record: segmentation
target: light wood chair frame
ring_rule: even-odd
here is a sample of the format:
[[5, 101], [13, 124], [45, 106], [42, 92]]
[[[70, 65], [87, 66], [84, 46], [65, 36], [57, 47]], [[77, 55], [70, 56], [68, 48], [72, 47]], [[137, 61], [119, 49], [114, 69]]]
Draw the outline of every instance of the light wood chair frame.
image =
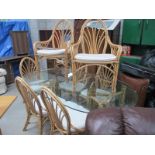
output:
[[30, 57], [24, 57], [20, 62], [19, 67], [20, 75], [22, 78], [26, 75], [30, 77], [27, 78], [31, 79], [31, 73], [36, 72], [34, 71], [38, 71], [38, 67], [35, 62], [34, 59], [33, 59]]
[[[76, 71], [81, 67], [85, 65], [87, 67], [92, 64], [94, 64], [99, 67], [102, 65], [109, 65], [109, 64], [113, 65], [114, 69], [114, 73], [112, 85], [112, 92], [115, 92], [116, 90], [116, 84], [118, 72], [119, 63], [120, 55], [121, 57], [122, 48], [120, 45], [114, 44], [111, 41], [109, 37], [107, 28], [105, 26], [105, 22], [104, 24], [103, 20], [93, 20], [89, 19], [85, 21], [82, 27], [80, 32], [80, 36], [78, 42], [72, 45], [71, 55], [72, 63], [73, 81], [73, 90], [75, 89], [75, 85], [77, 81], [76, 78]], [[75, 55], [79, 53], [79, 52], [83, 53], [92, 54], [103, 54], [107, 52], [108, 51], [106, 51], [109, 46], [110, 50], [110, 53], [115, 55], [116, 56], [116, 60], [110, 61], [93, 61], [79, 60], [75, 59]], [[96, 31], [96, 29], [89, 26], [87, 26], [90, 22], [94, 22], [93, 21], [100, 24], [102, 28], [103, 29], [98, 29], [98, 31]], [[80, 47], [82, 51], [78, 51]], [[90, 31], [91, 29], [91, 33]], [[103, 45], [104, 43], [104, 47]]]
[[[16, 85], [17, 88], [21, 95], [23, 99], [23, 101], [25, 105], [27, 113], [27, 116], [26, 121], [24, 126], [23, 131], [26, 131], [27, 129], [27, 127], [30, 122], [29, 122], [32, 115], [38, 118], [39, 122], [40, 134], [43, 134], [43, 130], [44, 124], [47, 120], [48, 118], [47, 116], [43, 115], [42, 108], [39, 100], [38, 99], [37, 95], [34, 92], [24, 80], [20, 77], [16, 77], [15, 81]], [[35, 106], [36, 105], [38, 106], [39, 112], [38, 112], [35, 110]], [[36, 104], [34, 106], [33, 102], [34, 103]]]
[[[84, 132], [84, 129], [79, 129], [72, 125], [70, 116], [67, 110], [64, 106], [64, 105], [60, 99], [48, 88], [47, 87], [43, 87], [41, 93], [41, 95], [43, 102], [44, 103], [48, 113], [49, 119], [51, 123], [51, 134], [53, 134], [57, 132], [61, 132], [59, 133], [67, 135], [70, 134], [79, 134]], [[62, 123], [63, 119], [65, 119], [67, 123], [67, 129], [64, 129]], [[76, 132], [72, 132], [71, 129], [74, 129], [75, 131]]]
[[[33, 44], [34, 53], [35, 57], [35, 61], [38, 66], [39, 66], [38, 58], [39, 59], [51, 59], [55, 60], [61, 64], [64, 65], [65, 69], [65, 79], [68, 80], [68, 67], [69, 59], [71, 44], [73, 44], [74, 40], [73, 29], [72, 23], [68, 20], [64, 19], [58, 22], [52, 32], [52, 34], [51, 36], [48, 40], [44, 41], [38, 41]], [[54, 48], [61, 49], [65, 49], [65, 50], [64, 54], [50, 55], [43, 55], [39, 56], [37, 53], [37, 52], [39, 49], [48, 48], [51, 43], [53, 49]], [[70, 35], [70, 42], [66, 42], [64, 39], [65, 36], [68, 36], [66, 35]], [[63, 25], [64, 27], [66, 23], [67, 29], [68, 30], [62, 28], [61, 31], [57, 31], [60, 30], [59, 26]]]

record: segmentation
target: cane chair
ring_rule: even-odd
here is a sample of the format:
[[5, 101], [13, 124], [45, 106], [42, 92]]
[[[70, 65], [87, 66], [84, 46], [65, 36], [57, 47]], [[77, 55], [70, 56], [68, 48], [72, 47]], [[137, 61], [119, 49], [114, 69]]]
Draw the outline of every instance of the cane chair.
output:
[[46, 87], [43, 87], [41, 92], [41, 96], [47, 110], [49, 118], [51, 122], [51, 134], [53, 134], [57, 132], [60, 132], [60, 134], [80, 134], [84, 132], [85, 130], [84, 125], [85, 127], [85, 122], [87, 114], [87, 113], [80, 112], [64, 106], [65, 101], [64, 101], [56, 96], [51, 90]]
[[43, 132], [43, 128], [44, 124], [48, 117], [47, 116], [47, 112], [45, 107], [42, 101], [40, 96], [37, 96], [34, 92], [24, 80], [20, 77], [16, 77], [15, 81], [16, 85], [17, 88], [23, 99], [23, 101], [25, 104], [26, 109], [27, 113], [27, 118], [24, 126], [23, 131], [26, 131], [28, 125], [31, 117], [32, 115], [37, 117], [39, 119], [40, 129], [40, 134], [44, 133]]
[[[19, 67], [20, 74], [22, 78], [26, 75], [28, 76], [31, 76], [31, 72], [32, 73], [38, 70], [38, 68], [35, 62], [32, 58], [28, 57], [24, 57], [21, 61]], [[28, 78], [30, 79], [31, 77]]]
[[[118, 72], [119, 61], [122, 49], [123, 48], [119, 45], [113, 44], [110, 40], [108, 33], [108, 32], [104, 23], [102, 20], [92, 20], [88, 19], [90, 20], [86, 20], [81, 29], [80, 36], [78, 42], [72, 45], [72, 50], [71, 54], [72, 62], [73, 82], [73, 89], [75, 89], [75, 85], [77, 81], [76, 77], [77, 73], [76, 73], [80, 68], [84, 66], [88, 68], [93, 65], [96, 66], [96, 73], [100, 66], [105, 65], [109, 68], [114, 72], [111, 81], [112, 79], [111, 86], [112, 92], [115, 92]], [[101, 77], [104, 78], [104, 77], [105, 76]]]
[[54, 61], [57, 66], [56, 66], [57, 68], [59, 63], [60, 64], [64, 65], [65, 69], [65, 77], [67, 81], [68, 77], [68, 65], [69, 61], [68, 60], [68, 56], [70, 52], [70, 46], [73, 42], [73, 27], [69, 20], [63, 20], [65, 19], [61, 20], [56, 24], [56, 25], [53, 31], [51, 36], [48, 40], [44, 41], [38, 41], [34, 43], [35, 63], [39, 65], [38, 60], [39, 59], [52, 59], [56, 61]]

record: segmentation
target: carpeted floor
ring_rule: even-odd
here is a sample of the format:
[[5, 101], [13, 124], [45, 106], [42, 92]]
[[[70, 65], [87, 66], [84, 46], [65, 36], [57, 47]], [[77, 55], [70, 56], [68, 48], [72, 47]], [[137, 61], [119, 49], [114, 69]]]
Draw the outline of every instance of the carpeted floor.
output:
[[[4, 95], [8, 95], [17, 96], [17, 98], [13, 104], [11, 105], [7, 111], [0, 120], [0, 126], [3, 135], [38, 135], [39, 133], [39, 124], [36, 118], [31, 117], [31, 122], [28, 126], [28, 127], [27, 131], [22, 131], [26, 118], [26, 112], [25, 107], [22, 101], [22, 99], [19, 93], [16, 88], [15, 84], [10, 84], [12, 85], [8, 85], [8, 90], [6, 94]], [[46, 124], [45, 128], [44, 129], [44, 135], [49, 134], [49, 124]]]

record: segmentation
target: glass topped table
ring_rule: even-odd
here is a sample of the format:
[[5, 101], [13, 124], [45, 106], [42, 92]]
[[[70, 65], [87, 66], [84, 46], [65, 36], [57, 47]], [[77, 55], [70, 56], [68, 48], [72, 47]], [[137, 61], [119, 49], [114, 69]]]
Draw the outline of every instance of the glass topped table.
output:
[[37, 94], [41, 94], [40, 93], [42, 86], [45, 86], [51, 89], [62, 101], [64, 105], [75, 110], [76, 110], [87, 113], [93, 109], [111, 107], [133, 106], [135, 106], [135, 105], [137, 101], [137, 93], [126, 84], [120, 81], [117, 82], [116, 92], [115, 93], [111, 93], [110, 89], [104, 89], [97, 85], [94, 81], [95, 74], [91, 74], [86, 76], [90, 78], [88, 78], [77, 82], [74, 90], [73, 92], [72, 80], [72, 76], [69, 77], [68, 81], [65, 81], [65, 79], [63, 75], [57, 74], [54, 73], [53, 69], [50, 69], [46, 70], [38, 71], [28, 74], [24, 75], [24, 79]]

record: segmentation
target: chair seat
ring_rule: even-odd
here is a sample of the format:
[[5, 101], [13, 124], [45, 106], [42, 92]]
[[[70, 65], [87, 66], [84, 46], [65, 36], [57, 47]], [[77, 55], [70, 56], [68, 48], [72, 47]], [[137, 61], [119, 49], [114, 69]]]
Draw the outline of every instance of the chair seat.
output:
[[39, 55], [48, 55], [46, 56], [51, 55], [55, 55], [64, 54], [65, 50], [66, 49], [40, 49], [42, 50], [38, 50], [37, 53]]
[[[81, 129], [85, 127], [85, 123], [87, 115], [89, 111], [81, 106], [80, 105], [76, 105], [76, 110], [77, 109], [82, 110], [80, 111], [84, 111], [86, 112], [82, 112], [72, 109], [71, 108], [73, 108], [75, 108], [75, 105], [76, 103], [69, 101], [67, 101], [59, 97], [60, 101], [61, 100], [66, 109], [69, 114], [71, 120], [71, 124], [75, 127], [79, 129]], [[62, 125], [65, 130], [67, 130], [67, 123], [66, 119], [63, 119]], [[60, 112], [60, 108], [57, 107], [57, 111], [58, 113]], [[71, 128], [71, 131], [74, 132], [75, 132], [75, 129]], [[70, 109], [69, 107], [67, 107], [64, 105], [70, 106], [71, 107]], [[56, 103], [53, 105], [56, 106]]]
[[78, 60], [91, 61], [89, 62], [96, 61], [94, 62], [101, 61], [112, 61], [116, 60], [116, 56], [113, 54], [77, 54], [76, 56], [75, 54], [75, 59]]
[[[86, 119], [88, 113], [85, 113], [74, 110], [70, 108], [66, 107], [67, 110], [70, 116], [71, 120], [71, 124], [75, 127], [79, 129], [81, 129], [85, 127], [85, 123]], [[64, 119], [63, 123], [63, 127], [66, 129], [67, 129], [66, 120]], [[71, 128], [71, 132], [75, 132], [75, 129]]]
[[[47, 115], [46, 107], [45, 106], [42, 100], [40, 95], [37, 96], [41, 106], [43, 115]], [[35, 104], [35, 109], [37, 113], [39, 113], [39, 109], [37, 104]]]

